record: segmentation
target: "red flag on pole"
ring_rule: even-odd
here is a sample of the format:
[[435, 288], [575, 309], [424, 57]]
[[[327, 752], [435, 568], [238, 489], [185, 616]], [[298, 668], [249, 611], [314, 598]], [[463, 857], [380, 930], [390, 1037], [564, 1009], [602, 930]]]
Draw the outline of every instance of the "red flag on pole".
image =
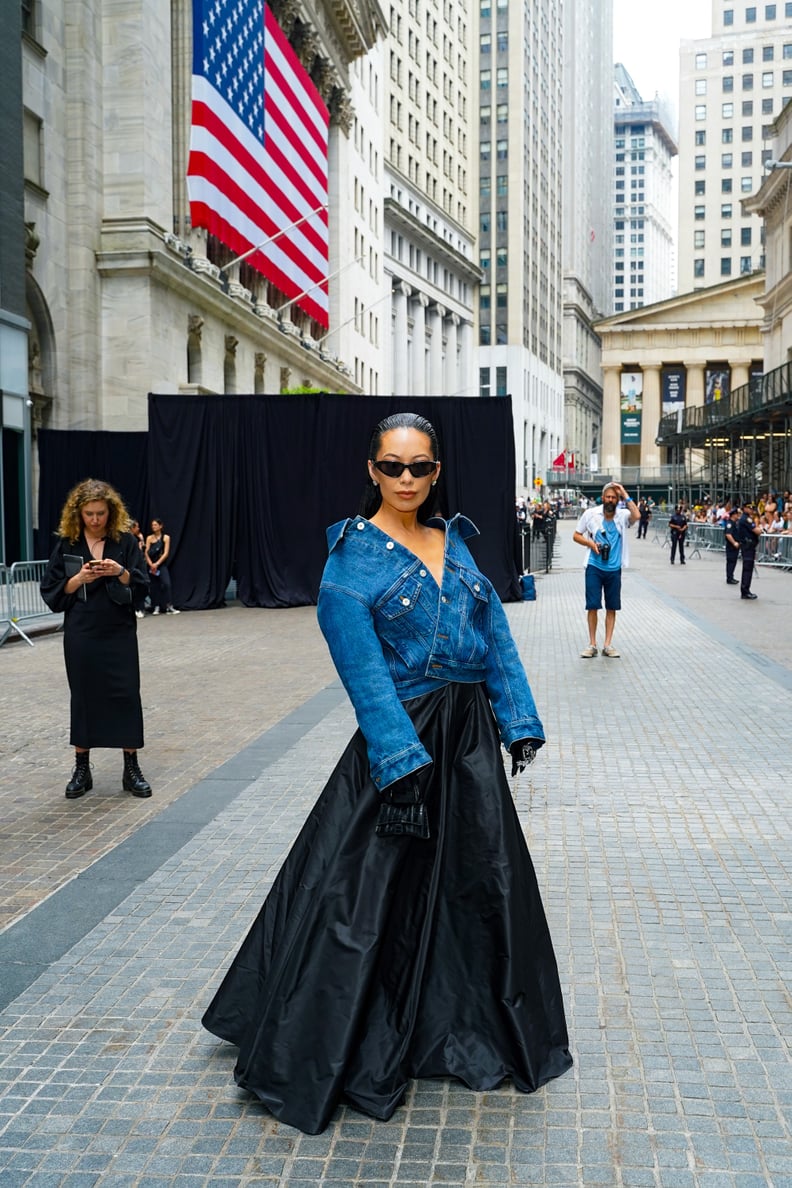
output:
[[552, 463], [553, 468], [559, 468], [563, 469], [566, 464], [566, 457], [565, 452], [562, 452]]

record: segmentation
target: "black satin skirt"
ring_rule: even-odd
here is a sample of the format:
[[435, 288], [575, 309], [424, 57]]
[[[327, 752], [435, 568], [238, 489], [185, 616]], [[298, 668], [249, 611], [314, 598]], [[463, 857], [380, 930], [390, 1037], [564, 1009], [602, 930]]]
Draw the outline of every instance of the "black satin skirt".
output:
[[482, 685], [452, 684], [408, 702], [405, 707], [434, 762], [427, 802], [431, 839], [381, 838], [374, 833], [380, 797], [370, 778], [364, 737], [356, 732], [309, 816], [248, 935], [201, 1022], [209, 1031], [239, 1047], [236, 1083], [256, 1095], [278, 1119], [309, 1134], [323, 1131], [341, 1100], [378, 1119], [390, 1119], [412, 1078], [455, 1077], [476, 1091], [491, 1090], [508, 1077], [520, 1091], [531, 1092], [571, 1067], [562, 995], [554, 952], [533, 867], [506, 778], [495, 722]]

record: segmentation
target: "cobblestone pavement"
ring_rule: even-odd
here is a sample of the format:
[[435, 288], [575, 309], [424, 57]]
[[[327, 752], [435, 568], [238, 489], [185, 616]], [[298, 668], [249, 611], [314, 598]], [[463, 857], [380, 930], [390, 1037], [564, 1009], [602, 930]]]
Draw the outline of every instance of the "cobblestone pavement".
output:
[[[760, 601], [742, 604], [723, 581], [722, 558], [704, 556], [672, 570], [660, 546], [636, 541], [615, 640], [622, 658], [579, 659], [585, 638], [580, 557], [566, 522], [558, 568], [537, 578], [538, 601], [507, 607], [550, 739], [535, 766], [512, 785], [545, 898], [566, 997], [575, 1067], [534, 1096], [507, 1087], [482, 1095], [445, 1081], [418, 1082], [390, 1124], [375, 1123], [342, 1107], [323, 1136], [307, 1136], [278, 1123], [233, 1084], [234, 1051], [200, 1030], [199, 1017], [354, 724], [334, 678], [310, 610], [259, 612], [236, 609], [141, 623], [147, 732], [146, 772], [157, 790], [152, 803], [130, 803], [115, 788], [117, 758], [98, 754], [96, 790], [81, 802], [64, 802], [65, 690], [59, 641], [0, 649], [4, 724], [0, 782], [15, 827], [3, 836], [3, 878], [16, 900], [0, 945], [0, 1184], [5, 1185], [367, 1185], [499, 1185], [634, 1188], [792, 1188], [792, 951], [790, 790], [783, 739], [792, 698], [791, 575], [763, 572], [755, 585]], [[35, 859], [24, 872], [27, 839]]]

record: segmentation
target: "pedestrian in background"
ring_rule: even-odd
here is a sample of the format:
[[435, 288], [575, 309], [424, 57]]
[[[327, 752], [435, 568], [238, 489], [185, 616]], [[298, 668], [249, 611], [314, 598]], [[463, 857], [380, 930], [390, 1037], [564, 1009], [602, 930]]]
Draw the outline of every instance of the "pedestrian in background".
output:
[[[605, 634], [602, 655], [616, 659], [621, 655], [612, 644], [617, 612], [621, 609], [621, 570], [628, 562], [626, 535], [628, 527], [639, 518], [638, 509], [620, 483], [608, 483], [602, 489], [602, 504], [591, 507], [580, 516], [573, 540], [588, 549], [585, 572], [585, 597], [590, 645], [581, 652], [581, 658], [592, 658], [598, 655], [597, 640], [598, 616], [604, 597], [605, 609]], [[621, 500], [625, 507], [617, 507]]]
[[737, 525], [737, 538], [740, 545], [742, 560], [741, 585], [741, 599], [755, 600], [758, 596], [751, 591], [751, 586], [755, 562], [757, 539], [762, 534], [762, 527], [760, 519], [752, 503], [744, 503], [742, 513]]
[[437, 438], [429, 421], [407, 412], [379, 423], [369, 446], [368, 479], [360, 514], [328, 529], [329, 555], [319, 593], [318, 620], [360, 724], [287, 858], [263, 907], [202, 1021], [209, 1030], [239, 1047], [236, 1082], [258, 1096], [277, 1118], [310, 1134], [323, 1130], [341, 1099], [376, 1119], [389, 1120], [404, 1097], [411, 1077], [456, 1077], [476, 1092], [493, 1089], [507, 1076], [520, 1092], [532, 1091], [571, 1067], [561, 988], [538, 885], [504, 771], [501, 744], [511, 753], [513, 776], [527, 764], [545, 740], [530, 688], [498, 596], [464, 543], [478, 531], [463, 515], [447, 521], [432, 515], [440, 466]]
[[160, 518], [153, 518], [151, 522], [151, 534], [146, 538], [145, 554], [150, 576], [150, 594], [153, 615], [162, 613], [177, 614], [181, 613], [174, 608], [172, 600], [172, 584], [168, 567], [171, 545], [171, 538], [164, 530], [164, 521]]
[[734, 576], [737, 560], [739, 556], [740, 548], [737, 532], [737, 527], [739, 516], [737, 510], [730, 507], [727, 511], [726, 515], [722, 522], [723, 526], [726, 561], [726, 584], [739, 584]]
[[130, 521], [121, 497], [108, 483], [87, 478], [70, 491], [61, 513], [58, 539], [41, 582], [41, 595], [52, 611], [64, 613], [64, 654], [71, 699], [70, 742], [75, 748], [75, 768], [64, 795], [71, 800], [82, 796], [93, 787], [90, 765], [90, 749], [103, 747], [123, 749], [122, 787], [137, 797], [151, 797], [152, 790], [139, 768], [137, 751], [144, 746], [136, 620], [133, 609], [133, 592], [145, 593], [148, 580], [137, 540], [128, 530]]
[[646, 538], [648, 528], [651, 517], [651, 511], [648, 503], [645, 498], [641, 498], [638, 504], [639, 520], [637, 535], [638, 539]]
[[671, 543], [670, 564], [674, 564], [678, 548], [680, 564], [685, 565], [685, 543], [688, 526], [688, 520], [682, 509], [682, 504], [678, 504], [669, 520], [669, 527]]

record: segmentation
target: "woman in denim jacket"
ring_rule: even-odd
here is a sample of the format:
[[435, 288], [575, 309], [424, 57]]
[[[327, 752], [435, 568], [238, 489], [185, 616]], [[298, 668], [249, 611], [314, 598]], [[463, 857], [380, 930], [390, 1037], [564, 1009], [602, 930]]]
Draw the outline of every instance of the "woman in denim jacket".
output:
[[236, 1082], [258, 1096], [276, 1117], [311, 1134], [323, 1130], [341, 1100], [376, 1118], [389, 1119], [401, 1101], [411, 1078], [453, 1076], [477, 1091], [491, 1090], [507, 1077], [522, 1091], [531, 1092], [571, 1066], [559, 975], [535, 875], [506, 779], [500, 743], [512, 753], [512, 776], [525, 768], [545, 741], [534, 700], [499, 600], [464, 543], [477, 529], [461, 515], [447, 522], [430, 516], [440, 467], [436, 435], [430, 423], [413, 414], [396, 414], [376, 427], [369, 452], [369, 484], [360, 515], [328, 530], [330, 553], [320, 588], [318, 619], [361, 727], [337, 765], [203, 1020], [207, 1029], [239, 1046]]

